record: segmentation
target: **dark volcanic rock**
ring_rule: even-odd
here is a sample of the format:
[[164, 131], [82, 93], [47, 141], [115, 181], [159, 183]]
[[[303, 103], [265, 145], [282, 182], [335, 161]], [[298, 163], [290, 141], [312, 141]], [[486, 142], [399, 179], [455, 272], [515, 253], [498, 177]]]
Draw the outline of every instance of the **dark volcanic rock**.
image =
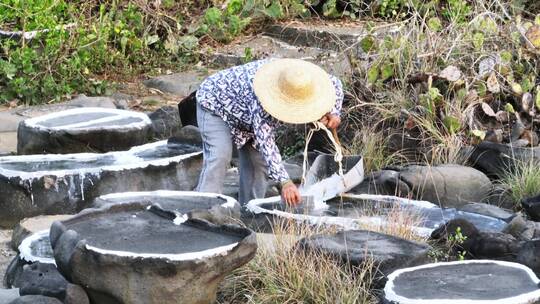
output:
[[531, 241], [525, 242], [525, 244], [520, 248], [518, 252], [516, 261], [527, 266], [533, 270], [537, 274], [535, 275], [540, 275], [540, 241], [539, 239]]
[[67, 286], [64, 300], [64, 304], [88, 304], [91, 302], [90, 301], [86, 292], [81, 286], [72, 284], [68, 284]]
[[540, 195], [537, 196], [525, 199], [521, 202], [522, 207], [530, 218], [535, 221], [540, 221]]
[[48, 297], [39, 295], [27, 295], [18, 298], [11, 302], [8, 303], [11, 304], [63, 304], [62, 301], [52, 297]]
[[492, 183], [486, 175], [479, 171], [473, 168], [459, 165], [447, 164], [449, 165], [429, 166], [423, 166], [413, 165], [394, 169], [384, 170], [367, 175], [364, 182], [352, 190], [353, 193], [365, 193], [395, 195], [406, 197], [413, 196], [415, 199], [426, 200], [444, 207], [451, 207], [458, 208], [470, 202], [480, 202], [488, 197], [493, 187]]
[[37, 263], [44, 264], [48, 264], [54, 267], [54, 259], [52, 250], [49, 239], [48, 229], [33, 234], [23, 239], [17, 249], [19, 253], [11, 262], [6, 271], [4, 278], [4, 286], [9, 287], [21, 287], [24, 282], [23, 273], [24, 267]]
[[169, 143], [177, 144], [181, 144], [197, 146], [202, 148], [202, 140], [200, 130], [195, 126], [188, 125], [177, 130], [174, 133], [168, 140]]
[[45, 214], [58, 214], [75, 213], [89, 206], [90, 202], [98, 196], [110, 193], [136, 191], [148, 191], [161, 189], [178, 190], [192, 190], [197, 182], [202, 162], [202, 154], [200, 148], [186, 145], [167, 145], [166, 140], [133, 148], [124, 152], [112, 152], [104, 154], [82, 154], [0, 157], [0, 227], [11, 227], [24, 218]]
[[384, 276], [397, 269], [404, 267], [417, 265], [425, 263], [429, 261], [428, 252], [430, 248], [428, 245], [417, 243], [392, 236], [369, 231], [358, 230], [338, 232], [332, 235], [318, 235], [299, 240], [298, 247], [308, 251], [317, 252], [321, 252], [335, 257], [346, 263], [356, 266], [373, 260], [380, 273]]
[[162, 208], [176, 213], [182, 215], [186, 214], [188, 218], [203, 219], [216, 224], [237, 223], [240, 218], [240, 204], [234, 199], [224, 195], [209, 193], [205, 193], [186, 191], [168, 191], [160, 190], [152, 192], [140, 192], [118, 193], [101, 196], [96, 199], [94, 206], [98, 208], [110, 205], [138, 202], [149, 202], [158, 205]]
[[520, 264], [487, 260], [483, 261], [466, 261], [430, 264], [417, 267], [401, 269], [391, 273], [384, 289], [383, 303], [416, 303], [422, 301], [422, 303], [451, 303], [455, 301], [459, 303], [475, 303], [476, 301], [484, 303], [500, 303], [511, 304], [534, 303], [540, 299], [540, 290], [538, 286], [539, 280], [530, 269]]
[[228, 273], [246, 263], [254, 256], [257, 248], [255, 234], [247, 229], [232, 225], [217, 226], [205, 221], [180, 219], [176, 214], [146, 203], [125, 203], [106, 207], [99, 209], [88, 209], [66, 221], [53, 224], [50, 236], [56, 261], [59, 269], [65, 277], [85, 288], [92, 302], [101, 304], [116, 303], [150, 304], [155, 303], [178, 303], [179, 299], [184, 303], [210, 303], [215, 300], [218, 284]]
[[50, 114], [26, 120], [19, 124], [18, 133], [18, 143], [17, 150], [18, 154], [31, 154], [97, 152], [103, 152], [127, 150], [131, 147], [147, 143], [150, 137], [152, 123], [146, 114], [124, 110], [97, 108], [78, 108]]
[[171, 136], [175, 131], [181, 127], [181, 123], [179, 114], [177, 108], [170, 106], [165, 106], [158, 109], [149, 115], [149, 117], [152, 122], [152, 126], [154, 137], [161, 139], [165, 139]]
[[510, 170], [514, 169], [517, 163], [522, 161], [526, 163], [529, 163], [540, 158], [540, 147], [535, 147], [531, 148], [525, 147], [518, 147], [507, 144], [502, 144], [485, 141], [475, 146], [470, 156], [470, 161], [474, 166], [474, 167], [491, 176], [500, 177]]
[[58, 271], [54, 264], [44, 264], [37, 262], [30, 265], [24, 266], [21, 278], [20, 294], [21, 296], [28, 295], [41, 295], [61, 299], [65, 298], [68, 282]]
[[455, 236], [459, 228], [464, 239], [461, 244], [456, 244], [453, 249], [456, 253], [459, 251], [466, 251], [467, 257], [478, 259], [493, 259], [514, 261], [517, 253], [521, 244], [518, 240], [511, 235], [505, 233], [495, 232], [484, 232], [480, 231], [471, 223], [464, 219], [454, 219], [432, 232], [431, 238], [443, 242], [448, 242], [451, 236]]

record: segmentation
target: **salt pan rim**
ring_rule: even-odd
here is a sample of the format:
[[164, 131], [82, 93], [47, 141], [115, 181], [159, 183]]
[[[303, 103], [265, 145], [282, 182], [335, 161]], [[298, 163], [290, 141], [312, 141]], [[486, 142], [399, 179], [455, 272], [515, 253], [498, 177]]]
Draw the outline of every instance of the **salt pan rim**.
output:
[[48, 238], [49, 236], [49, 230], [42, 230], [31, 235], [25, 238], [21, 243], [18, 248], [20, 254], [20, 258], [28, 262], [38, 262], [50, 264], [56, 264], [54, 259], [50, 258], [46, 258], [34, 256], [31, 251], [31, 243], [45, 236]]
[[174, 198], [176, 197], [197, 196], [202, 197], [219, 198], [224, 199], [227, 201], [220, 206], [227, 208], [234, 208], [237, 202], [234, 198], [225, 195], [205, 192], [187, 191], [156, 190], [158, 191], [136, 192], [129, 192], [115, 193], [103, 195], [97, 198], [102, 200], [125, 198], [129, 198], [141, 196], [153, 196]]
[[[264, 213], [276, 215], [282, 217], [310, 223], [312, 225], [329, 225], [341, 227], [345, 230], [350, 230], [361, 229], [363, 225], [370, 225], [385, 226], [389, 224], [389, 222], [379, 217], [357, 218], [357, 219], [341, 217], [327, 216], [318, 216], [303, 214], [295, 214], [274, 209], [270, 211], [259, 206], [266, 203], [276, 203], [282, 201], [280, 196], [273, 197], [262, 199], [255, 199], [250, 201], [246, 206], [247, 209], [255, 214], [259, 214]], [[422, 227], [414, 227], [416, 226], [410, 228], [418, 235], [422, 237], [429, 237], [434, 229]]]
[[132, 163], [112, 165], [99, 167], [85, 168], [80, 168], [65, 170], [41, 171], [29, 172], [5, 169], [1, 167], [2, 163], [13, 162], [36, 162], [45, 161], [68, 160], [83, 160], [87, 161], [96, 160], [105, 156], [112, 156], [116, 159], [129, 158], [133, 159], [135, 153], [167, 145], [167, 140], [157, 142], [135, 147], [127, 151], [118, 151], [101, 154], [93, 153], [58, 154], [36, 155], [10, 156], [0, 157], [0, 174], [9, 178], [14, 177], [19, 177], [24, 180], [28, 179], [39, 178], [45, 176], [51, 176], [62, 177], [68, 175], [80, 175], [98, 173], [105, 171], [118, 171], [139, 168], [143, 168], [151, 165], [156, 166], [166, 166], [173, 162], [177, 162], [194, 156], [202, 154], [202, 152], [195, 152], [172, 157]]
[[[24, 123], [29, 127], [44, 130], [66, 130], [81, 132], [100, 130], [105, 129], [109, 130], [128, 129], [141, 129], [147, 126], [150, 126], [152, 122], [146, 114], [138, 112], [124, 110], [104, 108], [89, 107], [87, 108], [80, 108], [70, 109], [25, 120]], [[110, 113], [116, 115], [72, 124], [55, 127], [46, 127], [39, 124], [44, 121], [61, 117], [77, 114], [81, 114], [96, 113]], [[126, 118], [139, 118], [140, 121], [122, 125], [118, 125], [96, 126], [83, 128], [86, 126], [91, 125], [97, 122], [107, 122]]]
[[532, 281], [536, 284], [540, 283], [540, 281], [531, 269], [521, 264], [503, 261], [487, 260], [468, 260], [466, 261], [444, 262], [427, 264], [415, 267], [400, 269], [395, 271], [388, 276], [388, 280], [384, 289], [384, 293], [387, 300], [397, 302], [401, 304], [430, 304], [434, 303], [441, 304], [525, 304], [532, 303], [532, 301], [540, 299], [540, 289], [524, 294], [508, 298], [496, 300], [475, 300], [465, 299], [461, 300], [451, 299], [431, 299], [427, 300], [406, 298], [398, 295], [393, 291], [394, 287], [394, 280], [401, 274], [421, 269], [430, 268], [447, 265], [470, 264], [480, 264], [484, 263], [498, 264], [502, 266], [517, 268], [523, 270], [528, 274]]
[[108, 250], [95, 247], [87, 244], [86, 249], [100, 254], [107, 255], [112, 255], [124, 257], [139, 258], [145, 258], [164, 259], [172, 261], [178, 261], [199, 260], [216, 256], [221, 255], [226, 255], [230, 251], [236, 247], [239, 243], [234, 243], [232, 244], [209, 249], [203, 251], [178, 254], [166, 254], [144, 253], [138, 253], [122, 251]]

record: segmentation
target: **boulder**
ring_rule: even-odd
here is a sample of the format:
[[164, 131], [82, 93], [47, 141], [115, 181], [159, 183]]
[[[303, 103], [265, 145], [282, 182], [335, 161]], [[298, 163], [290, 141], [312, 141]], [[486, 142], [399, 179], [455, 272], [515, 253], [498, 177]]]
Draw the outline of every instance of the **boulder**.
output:
[[452, 249], [455, 254], [460, 251], [465, 251], [468, 258], [477, 259], [492, 259], [514, 261], [521, 244], [518, 240], [511, 235], [500, 232], [486, 232], [480, 231], [471, 223], [465, 219], [457, 218], [449, 221], [444, 225], [433, 231], [431, 239], [436, 240], [442, 243], [448, 243], [451, 238], [454, 237], [459, 229], [463, 238], [462, 243], [456, 243]]
[[537, 196], [529, 198], [527, 198], [521, 201], [521, 204], [523, 208], [529, 217], [530, 218], [535, 221], [539, 222], [540, 220], [540, 195]]
[[23, 121], [19, 125], [17, 137], [18, 141], [17, 150], [18, 154], [76, 153], [85, 152], [103, 152], [127, 150], [131, 147], [147, 143], [150, 137], [152, 123], [146, 114], [124, 110], [97, 108], [78, 108], [45, 115]]
[[479, 202], [487, 198], [493, 189], [493, 185], [487, 176], [481, 172], [473, 168], [459, 165], [447, 164], [449, 165], [429, 166], [425, 166], [413, 165], [400, 168], [394, 168], [373, 173], [367, 176], [366, 180], [361, 184], [352, 190], [353, 193], [366, 193], [396, 195], [406, 197], [412, 197], [419, 200], [426, 200], [444, 207], [451, 208], [458, 208], [470, 202]]
[[165, 139], [170, 137], [175, 131], [181, 127], [181, 123], [179, 114], [177, 108], [170, 106], [165, 106], [160, 108], [148, 115], [152, 122], [153, 136], [160, 139]]
[[61, 300], [65, 299], [68, 282], [59, 272], [54, 264], [45, 264], [37, 262], [30, 265], [24, 266], [21, 278], [20, 294], [21, 296], [28, 295], [39, 295], [53, 297]]
[[500, 261], [480, 260], [474, 261], [464, 261], [429, 264], [410, 268], [399, 269], [388, 276], [388, 280], [384, 288], [383, 303], [403, 304], [416, 303], [450, 304], [455, 303], [498, 303], [513, 304], [536, 303], [540, 298], [539, 280], [529, 268], [520, 264]]
[[205, 221], [184, 218], [150, 203], [138, 202], [112, 205], [97, 209], [86, 209], [71, 219], [61, 222], [57, 222], [52, 225], [50, 236], [56, 262], [61, 273], [72, 282], [84, 287], [92, 302], [101, 304], [118, 303], [146, 304], [159, 303], [178, 303], [180, 298], [183, 304], [210, 303], [215, 300], [217, 287], [227, 274], [248, 262], [256, 254], [256, 235], [250, 230], [233, 225], [215, 225]]
[[28, 295], [17, 298], [8, 304], [63, 304], [62, 301], [52, 297], [43, 296], [39, 295]]
[[200, 148], [187, 145], [174, 145], [162, 141], [133, 148], [127, 151], [98, 154], [86, 153], [80, 154], [0, 157], [0, 210], [0, 227], [12, 227], [22, 219], [39, 215], [75, 213], [89, 206], [92, 200], [100, 195], [117, 192], [148, 191], [161, 189], [176, 190], [192, 190], [196, 185], [202, 164], [202, 155]]
[[170, 211], [182, 216], [187, 215], [188, 218], [203, 219], [215, 224], [238, 223], [240, 216], [240, 205], [236, 200], [231, 197], [219, 194], [184, 191], [171, 191], [160, 190], [151, 192], [134, 192], [110, 194], [98, 197], [95, 201], [93, 206], [98, 208], [111, 205], [138, 202], [150, 202], [159, 206], [163, 209]]
[[188, 125], [183, 127], [176, 130], [173, 134], [168, 140], [169, 143], [180, 144], [180, 145], [184, 144], [196, 146], [202, 148], [202, 140], [200, 130], [195, 126]]
[[22, 220], [17, 224], [13, 230], [12, 237], [10, 245], [15, 250], [19, 250], [19, 247], [23, 240], [31, 235], [45, 230], [49, 230], [51, 225], [54, 221], [58, 221], [65, 220], [73, 215], [44, 215], [30, 218], [26, 218]]
[[349, 231], [344, 231], [329, 235], [316, 235], [305, 238], [299, 241], [297, 245], [300, 248], [309, 252], [321, 252], [337, 258], [345, 263], [356, 266], [373, 261], [379, 275], [385, 276], [397, 269], [404, 267], [423, 264], [429, 261], [428, 253], [430, 249], [428, 245], [410, 241], [389, 235], [363, 230], [353, 230]]
[[90, 301], [86, 292], [81, 286], [73, 284], [68, 284], [66, 290], [65, 296], [63, 300], [64, 304], [90, 304]]
[[540, 158], [540, 147], [519, 147], [508, 144], [502, 144], [486, 141], [484, 141], [474, 147], [470, 156], [470, 162], [474, 167], [490, 176], [496, 177], [500, 177], [516, 166], [518, 162], [522, 162], [529, 163]]
[[530, 241], [526, 242], [519, 250], [517, 255], [516, 262], [520, 263], [527, 266], [533, 270], [536, 275], [540, 275], [540, 239]]
[[54, 259], [52, 250], [49, 239], [49, 228], [32, 234], [24, 239], [22, 241], [18, 247], [19, 254], [12, 260], [7, 269], [4, 278], [4, 286], [9, 287], [21, 287], [23, 282], [22, 274], [25, 266], [35, 264], [33, 263], [48, 264], [54, 266]]
[[513, 218], [505, 227], [502, 232], [509, 234], [515, 237], [516, 239], [524, 241], [531, 240], [538, 237], [539, 230], [535, 222], [529, 221], [525, 219], [522, 215], [519, 214]]

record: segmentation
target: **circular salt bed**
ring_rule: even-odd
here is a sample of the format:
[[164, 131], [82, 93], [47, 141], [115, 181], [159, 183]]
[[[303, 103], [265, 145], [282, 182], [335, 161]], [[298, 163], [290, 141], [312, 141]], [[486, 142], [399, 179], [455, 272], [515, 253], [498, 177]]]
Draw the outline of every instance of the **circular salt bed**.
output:
[[176, 303], [180, 297], [186, 303], [209, 303], [214, 301], [218, 285], [225, 275], [249, 261], [256, 253], [256, 243], [255, 234], [248, 229], [232, 225], [215, 225], [205, 221], [179, 218], [177, 214], [145, 202], [111, 205], [98, 209], [86, 209], [71, 219], [61, 222], [56, 222], [52, 225], [50, 236], [56, 262], [61, 273], [73, 282], [85, 287], [94, 303]]
[[362, 194], [346, 194], [341, 197], [330, 200], [325, 203], [319, 202], [307, 202], [291, 208], [282, 203], [280, 197], [253, 200], [248, 203], [247, 208], [253, 214], [254, 222], [258, 229], [269, 229], [268, 225], [272, 218], [289, 218], [315, 225], [322, 225], [337, 226], [346, 229], [360, 229], [368, 227], [377, 227], [398, 224], [410, 225], [413, 231], [422, 236], [429, 236], [437, 227], [454, 218], [465, 218], [481, 230], [486, 231], [500, 231], [507, 225], [504, 221], [488, 216], [465, 212], [450, 208], [442, 209], [432, 203], [425, 201], [412, 200], [393, 196]]
[[18, 154], [67, 153], [92, 152], [104, 152], [126, 150], [134, 146], [141, 145], [147, 142], [151, 134], [151, 121], [146, 114], [137, 112], [123, 110], [102, 108], [77, 108], [54, 113], [26, 120], [20, 123], [18, 130], [18, 143], [17, 150]]
[[101, 207], [109, 205], [146, 201], [158, 205], [163, 209], [175, 212], [181, 218], [184, 214], [189, 218], [193, 218], [204, 219], [216, 224], [235, 223], [240, 217], [240, 206], [238, 202], [231, 197], [225, 195], [210, 193], [205, 193], [190, 191], [177, 191], [160, 190], [148, 192], [129, 192], [109, 194], [98, 197], [94, 203], [94, 207]]
[[409, 304], [516, 304], [534, 303], [540, 299], [539, 280], [531, 269], [521, 264], [500, 261], [482, 260], [452, 262], [428, 264], [416, 267], [401, 269], [390, 274], [384, 290], [384, 298], [386, 303]]

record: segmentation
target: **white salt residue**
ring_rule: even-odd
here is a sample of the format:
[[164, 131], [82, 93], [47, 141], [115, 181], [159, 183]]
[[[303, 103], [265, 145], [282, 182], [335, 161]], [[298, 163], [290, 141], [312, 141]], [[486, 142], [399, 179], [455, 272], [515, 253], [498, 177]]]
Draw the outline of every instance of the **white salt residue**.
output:
[[235, 243], [223, 246], [209, 249], [203, 251], [178, 254], [168, 254], [146, 253], [138, 253], [122, 251], [110, 250], [103, 249], [92, 246], [87, 244], [85, 249], [99, 253], [105, 255], [111, 255], [124, 257], [139, 258], [143, 258], [164, 259], [172, 261], [183, 261], [200, 260], [220, 255], [223, 256], [236, 247], [239, 243]]
[[177, 213], [175, 219], [174, 218], [173, 223], [176, 225], [180, 225], [188, 220], [189, 220], [189, 218], [187, 214], [185, 214]]
[[[459, 265], [482, 264], [495, 264], [507, 267], [515, 268], [524, 271], [530, 278], [533, 283], [538, 285], [540, 281], [532, 270], [527, 266], [520, 264], [511, 262], [491, 260], [468, 260], [464, 261], [444, 262], [427, 264], [415, 267], [400, 269], [393, 272], [388, 276], [388, 280], [384, 288], [384, 294], [386, 299], [392, 302], [407, 304], [429, 304], [433, 303], [442, 304], [524, 304], [533, 303], [539, 299], [540, 299], [540, 289], [524, 294], [502, 299], [479, 300], [467, 299], [431, 299], [427, 300], [421, 299], [412, 299], [397, 295], [394, 290], [395, 286], [394, 281], [401, 274], [427, 268], [432, 268], [447, 265]], [[490, 290], [483, 290], [487, 292]]]
[[[353, 218], [330, 216], [319, 216], [304, 214], [296, 214], [275, 209], [265, 209], [260, 206], [267, 203], [276, 203], [281, 202], [281, 197], [277, 196], [268, 198], [251, 200], [246, 206], [247, 209], [255, 214], [259, 214], [263, 213], [268, 214], [272, 214], [280, 217], [292, 219], [308, 223], [315, 226], [335, 226], [340, 227], [345, 230], [351, 230], [360, 229], [365, 225], [385, 227], [393, 224], [386, 220], [378, 217], [371, 217]], [[416, 234], [423, 237], [428, 237], [434, 229], [423, 227], [412, 226], [411, 229]]]
[[220, 205], [225, 208], [235, 208], [233, 207], [239, 203], [232, 197], [220, 194], [203, 192], [187, 191], [158, 190], [156, 191], [128, 192], [124, 192], [118, 193], [108, 194], [100, 196], [99, 199], [106, 200], [116, 200], [129, 198], [150, 197], [182, 198], [193, 196], [194, 197], [198, 197], [219, 198], [224, 199], [226, 202]]
[[23, 240], [19, 246], [18, 249], [20, 256], [20, 258], [28, 262], [38, 262], [50, 264], [55, 264], [55, 260], [52, 258], [50, 258], [35, 256], [32, 253], [31, 247], [32, 243], [42, 238], [47, 237], [48, 239], [49, 234], [49, 230], [42, 230], [31, 235]]
[[110, 152], [102, 154], [88, 153], [81, 153], [60, 155], [56, 154], [42, 155], [8, 156], [4, 157], [0, 157], [0, 175], [8, 177], [19, 177], [24, 180], [38, 178], [40, 178], [45, 175], [52, 175], [60, 177], [77, 174], [99, 174], [104, 171], [119, 171], [140, 168], [144, 168], [148, 166], [166, 166], [174, 162], [178, 162], [185, 159], [202, 154], [202, 152], [195, 152], [166, 158], [144, 161], [133, 163], [115, 164], [99, 167], [73, 168], [75, 169], [44, 171], [27, 172], [23, 171], [6, 169], [1, 167], [2, 163], [25, 162], [31, 163], [36, 162], [60, 161], [64, 160], [69, 161], [93, 161], [103, 157], [111, 157], [115, 159], [133, 159], [138, 152], [151, 150], [167, 145], [167, 140], [161, 141], [136, 147], [126, 151], [122, 151]]
[[[93, 108], [90, 107], [86, 108], [76, 108], [49, 114], [34, 118], [25, 120], [24, 122], [27, 126], [39, 129], [48, 130], [66, 130], [70, 129], [71, 133], [76, 132], [74, 133], [106, 129], [110, 130], [132, 128], [139, 129], [151, 125], [151, 121], [147, 115], [143, 113], [116, 109], [100, 108]], [[91, 113], [109, 113], [115, 115], [102, 118], [64, 126], [54, 127], [46, 127], [40, 124], [41, 122], [66, 116], [79, 115], [77, 114], [83, 115]], [[96, 122], [107, 122], [127, 118], [136, 118], [140, 120], [129, 124], [119, 125], [98, 126], [83, 128], [82, 127], [90, 125]]]

